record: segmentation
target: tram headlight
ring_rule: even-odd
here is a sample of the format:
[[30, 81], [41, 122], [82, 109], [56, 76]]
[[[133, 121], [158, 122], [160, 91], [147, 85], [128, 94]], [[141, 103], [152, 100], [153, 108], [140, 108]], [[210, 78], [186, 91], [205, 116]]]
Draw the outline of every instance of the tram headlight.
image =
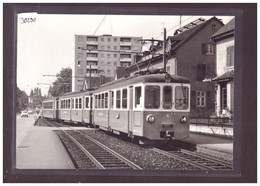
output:
[[147, 116], [146, 119], [149, 123], [154, 123], [155, 121], [155, 117], [151, 114]]
[[171, 75], [167, 73], [165, 75], [165, 80], [166, 82], [170, 82], [171, 80]]
[[185, 116], [181, 116], [180, 118], [180, 122], [184, 124], [185, 123], [187, 122], [187, 117]]

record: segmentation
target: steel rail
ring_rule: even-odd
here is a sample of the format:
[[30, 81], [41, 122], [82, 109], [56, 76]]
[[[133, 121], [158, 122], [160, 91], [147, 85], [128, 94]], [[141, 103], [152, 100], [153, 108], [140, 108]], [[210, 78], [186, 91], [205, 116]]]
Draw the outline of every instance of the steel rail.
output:
[[173, 147], [179, 149], [182, 153], [187, 154], [192, 156], [196, 156], [196, 157], [209, 161], [213, 161], [211, 162], [217, 163], [221, 165], [231, 169], [233, 168], [233, 164], [222, 160], [211, 157], [206, 156], [201, 154], [197, 154], [184, 149], [179, 148], [172, 145], [168, 145], [171, 147]]
[[[136, 170], [142, 170], [142, 168], [129, 160], [124, 157], [118, 153], [107, 147], [103, 144], [96, 140], [84, 133], [80, 131], [78, 131], [74, 129], [71, 129], [74, 131], [81, 134], [82, 135], [92, 142], [100, 147], [111, 154], [112, 155], [116, 157], [120, 160], [125, 163], [130, 167]], [[95, 161], [96, 159], [88, 152], [92, 157], [91, 156], [91, 160], [93, 157]], [[62, 125], [56, 122], [55, 122], [57, 125], [62, 126]], [[82, 146], [81, 144], [82, 148], [86, 149]], [[74, 139], [72, 136], [71, 137]], [[70, 126], [69, 128], [71, 128]]]
[[216, 169], [207, 166], [196, 163], [192, 162], [194, 161], [188, 160], [185, 158], [183, 158], [175, 154], [173, 154], [169, 152], [156, 148], [152, 148], [152, 150], [156, 152], [167, 156], [174, 159], [181, 161], [194, 167], [199, 168], [203, 170], [214, 170]]
[[[46, 123], [52, 126], [57, 128], [61, 131], [65, 133], [78, 148], [97, 166], [97, 168], [101, 169], [105, 169], [103, 165], [89, 153], [75, 138], [69, 134], [64, 130], [59, 127], [56, 126], [45, 120]], [[57, 124], [56, 121], [55, 123]]]
[[136, 170], [141, 170], [142, 168], [132, 162], [124, 157], [118, 153], [107, 147], [103, 144], [87, 135], [79, 131], [76, 132], [78, 132], [85, 136], [85, 137], [91, 141], [104, 149], [110, 153], [118, 158], [122, 161], [129, 165], [131, 167]]

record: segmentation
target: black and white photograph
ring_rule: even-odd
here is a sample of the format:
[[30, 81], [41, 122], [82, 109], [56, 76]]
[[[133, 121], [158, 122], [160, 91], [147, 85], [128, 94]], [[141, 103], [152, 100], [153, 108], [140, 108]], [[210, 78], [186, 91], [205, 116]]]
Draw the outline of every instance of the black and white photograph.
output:
[[[175, 4], [95, 4], [88, 3], [84, 4], [20, 4], [6, 4], [6, 9], [12, 7], [13, 13], [13, 29], [10, 34], [13, 39], [12, 61], [8, 64], [12, 78], [8, 82], [13, 92], [12, 117], [9, 130], [12, 135], [10, 142], [10, 152], [11, 172], [19, 176], [8, 182], [170, 182], [185, 182], [185, 176], [188, 182], [201, 182], [195, 179], [203, 177], [207, 182], [226, 182], [230, 178], [236, 183], [243, 171], [243, 147], [242, 129], [247, 123], [242, 123], [243, 59], [243, 34], [247, 34], [243, 26], [244, 12], [239, 8], [200, 8], [198, 5], [193, 9], [188, 6]], [[36, 179], [42, 175], [58, 176], [56, 179]], [[151, 180], [141, 179], [141, 175], [155, 178]], [[81, 180], [73, 180], [74, 177], [85, 177]], [[173, 181], [175, 177], [184, 179]], [[35, 178], [27, 177], [36, 174]], [[107, 180], [101, 180], [105, 176]]]

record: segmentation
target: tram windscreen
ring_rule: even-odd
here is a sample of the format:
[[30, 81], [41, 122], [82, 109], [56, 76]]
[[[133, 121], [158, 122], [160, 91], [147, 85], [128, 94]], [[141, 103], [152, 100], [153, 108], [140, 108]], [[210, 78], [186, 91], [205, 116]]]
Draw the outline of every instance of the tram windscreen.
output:
[[160, 87], [155, 85], [149, 85], [145, 87], [145, 108], [148, 109], [158, 109], [160, 106]]
[[184, 110], [188, 109], [189, 95], [189, 88], [184, 86], [176, 86], [175, 91], [175, 109], [180, 110]]
[[163, 108], [166, 109], [171, 109], [172, 107], [172, 87], [170, 86], [164, 86], [163, 89]]

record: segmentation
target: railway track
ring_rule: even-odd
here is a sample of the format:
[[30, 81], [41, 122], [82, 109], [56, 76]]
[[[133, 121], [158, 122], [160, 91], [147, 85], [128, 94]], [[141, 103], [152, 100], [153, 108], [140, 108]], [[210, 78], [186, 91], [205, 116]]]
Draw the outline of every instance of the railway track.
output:
[[171, 145], [166, 149], [168, 150], [164, 150], [160, 148], [155, 148], [154, 146], [153, 150], [158, 153], [162, 154], [174, 159], [178, 160], [194, 167], [199, 170], [231, 170], [234, 168], [233, 167], [232, 163], [231, 163], [224, 161], [211, 157], [205, 156], [200, 154], [176, 147]]
[[70, 130], [72, 131], [66, 131], [61, 128], [62, 125], [56, 122], [51, 123], [47, 121], [45, 121], [47, 124], [53, 127], [56, 127], [66, 135], [74, 145], [78, 147], [85, 156], [86, 158], [85, 162], [86, 161], [89, 167], [93, 168], [93, 164], [96, 169], [142, 169], [142, 168], [125, 158], [111, 149], [107, 147], [101, 143], [87, 135], [79, 131], [72, 129]]

